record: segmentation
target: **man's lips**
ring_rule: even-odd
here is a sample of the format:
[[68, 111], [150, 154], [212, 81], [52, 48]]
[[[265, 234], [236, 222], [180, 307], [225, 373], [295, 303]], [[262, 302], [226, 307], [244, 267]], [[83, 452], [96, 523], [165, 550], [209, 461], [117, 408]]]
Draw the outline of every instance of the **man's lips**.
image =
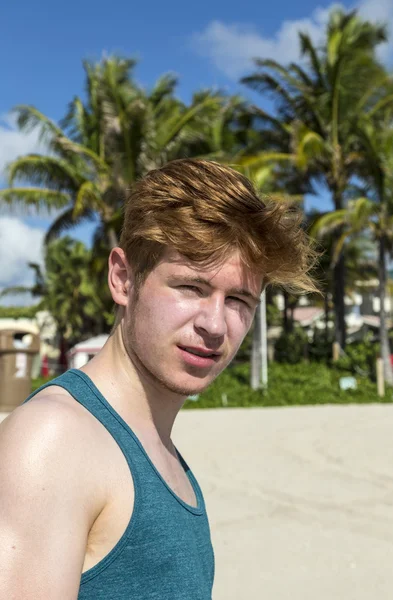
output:
[[198, 347], [182, 346], [178, 346], [180, 352], [182, 356], [184, 363], [197, 368], [209, 368], [219, 361], [220, 357], [220, 354], [205, 348]]
[[187, 351], [197, 356], [215, 358], [219, 357], [222, 353], [220, 352], [202, 347], [183, 346], [179, 346], [182, 350]]

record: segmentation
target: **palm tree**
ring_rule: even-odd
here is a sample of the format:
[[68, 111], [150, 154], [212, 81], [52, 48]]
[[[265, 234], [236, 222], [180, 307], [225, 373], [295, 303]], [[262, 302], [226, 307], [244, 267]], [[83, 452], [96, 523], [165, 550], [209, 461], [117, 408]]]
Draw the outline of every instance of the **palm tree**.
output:
[[[242, 82], [261, 92], [270, 94], [276, 102], [276, 117], [261, 110], [260, 118], [265, 121], [267, 130], [273, 139], [280, 135], [289, 140], [292, 152], [284, 153], [277, 151], [254, 157], [254, 164], [264, 164], [266, 160], [289, 161], [307, 174], [311, 181], [319, 180], [326, 184], [331, 193], [336, 211], [344, 207], [344, 194], [356, 170], [359, 158], [355, 125], [360, 111], [379, 101], [379, 90], [383, 88], [387, 76], [374, 57], [376, 47], [387, 38], [386, 28], [363, 20], [354, 11], [346, 13], [341, 10], [332, 10], [327, 27], [325, 42], [321, 48], [316, 48], [307, 34], [303, 33], [299, 35], [301, 51], [303, 60], [301, 64], [292, 63], [287, 67], [275, 61], [259, 59], [255, 61], [258, 69], [254, 74], [244, 78]], [[343, 348], [346, 338], [344, 294], [345, 290], [344, 254], [340, 254], [334, 268], [334, 302], [336, 314], [335, 332], [336, 339]]]
[[190, 125], [190, 130], [192, 134], [187, 141], [187, 154], [208, 160], [213, 160], [231, 165], [235, 162], [238, 154], [246, 151], [252, 152], [255, 145], [255, 132], [253, 128], [254, 115], [248, 103], [241, 96], [229, 96], [222, 93], [209, 90], [202, 90], [193, 95], [192, 104], [198, 104], [210, 98], [210, 104], [204, 111], [199, 113]]
[[[137, 179], [153, 168], [161, 166], [167, 161], [187, 154], [187, 144], [196, 137], [190, 125], [194, 119], [214, 102], [209, 95], [187, 107], [173, 96], [177, 80], [169, 75], [160, 79], [150, 93], [136, 85], [131, 76], [134, 61], [113, 57], [96, 64], [85, 62], [86, 86], [86, 102], [75, 96], [69, 107], [65, 117], [58, 126], [32, 106], [20, 106], [15, 109], [19, 126], [24, 132], [37, 128], [48, 147], [48, 155], [32, 154], [18, 158], [8, 166], [10, 188], [0, 191], [0, 199], [10, 203], [21, 202], [26, 205], [64, 209], [50, 227], [46, 237], [47, 242], [75, 225], [98, 216], [101, 229], [112, 247], [117, 245], [123, 205], [127, 191]], [[29, 181], [30, 187], [13, 187], [17, 181]]]
[[340, 230], [340, 236], [335, 244], [334, 261], [339, 256], [348, 238], [358, 235], [360, 232], [367, 231], [378, 246], [378, 267], [380, 314], [379, 334], [384, 370], [384, 377], [386, 382], [393, 386], [393, 373], [390, 359], [391, 353], [388, 333], [385, 301], [388, 276], [387, 272], [386, 255], [393, 250], [393, 194], [392, 190], [393, 180], [393, 129], [381, 131], [379, 136], [373, 131], [374, 136], [370, 135], [368, 139], [369, 145], [367, 168], [369, 180], [373, 182], [372, 197], [361, 197], [349, 202], [347, 208], [335, 211], [320, 217], [314, 225], [314, 231], [316, 235], [325, 236], [336, 230]]
[[[316, 213], [309, 217], [309, 233], [318, 239], [318, 247], [320, 251], [320, 257], [315, 269], [314, 276], [318, 283], [318, 287], [322, 294], [322, 299], [325, 316], [325, 343], [330, 344], [329, 326], [331, 314], [334, 283], [333, 278], [334, 266], [337, 256], [336, 241], [328, 229], [323, 231], [321, 220], [326, 216]], [[359, 282], [366, 282], [376, 278], [378, 274], [375, 264], [374, 251], [374, 245], [367, 233], [363, 235], [357, 232], [355, 236], [347, 238], [345, 242], [346, 272], [346, 295], [350, 297], [359, 290]], [[317, 305], [321, 305], [321, 295], [313, 294], [310, 299]], [[324, 213], [330, 217], [331, 213]]]
[[92, 277], [92, 252], [87, 249], [82, 242], [71, 239], [68, 235], [52, 242], [46, 246], [44, 271], [38, 264], [29, 263], [35, 274], [35, 283], [29, 287], [10, 287], [3, 290], [0, 296], [29, 293], [40, 300], [35, 310], [48, 310], [56, 323], [60, 348], [63, 353], [70, 345], [92, 335], [98, 334], [108, 330], [113, 322], [112, 301], [107, 287], [103, 288], [98, 280]]
[[[284, 202], [290, 205], [296, 205], [298, 209], [303, 203], [304, 194], [310, 190], [308, 181], [302, 174], [294, 169], [290, 165], [271, 162], [264, 164], [255, 163], [247, 156], [252, 153], [253, 147], [249, 144], [235, 155], [233, 167], [251, 179], [260, 195], [276, 202]], [[262, 314], [262, 310], [265, 310], [274, 303], [274, 292], [266, 293], [264, 301], [259, 304], [256, 312], [252, 334], [251, 366], [250, 375], [251, 388], [259, 387], [261, 383], [262, 361], [263, 357], [261, 323], [265, 322], [266, 314]], [[284, 289], [283, 329], [287, 334], [293, 329], [293, 319], [288, 318], [290, 312], [293, 316], [293, 311], [299, 301], [299, 297], [290, 294]], [[285, 144], [285, 140], [281, 140], [280, 144]]]

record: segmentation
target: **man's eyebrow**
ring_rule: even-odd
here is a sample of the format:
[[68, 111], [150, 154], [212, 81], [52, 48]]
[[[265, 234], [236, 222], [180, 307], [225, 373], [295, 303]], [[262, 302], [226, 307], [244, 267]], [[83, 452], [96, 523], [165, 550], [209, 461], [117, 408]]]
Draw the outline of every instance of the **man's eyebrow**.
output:
[[[177, 275], [172, 277], [173, 280], [180, 281], [180, 280], [195, 283], [203, 284], [211, 288], [212, 288], [211, 282], [207, 279], [199, 276], [187, 275], [181, 276]], [[251, 299], [257, 304], [261, 303], [260, 302], [260, 298], [251, 293], [250, 291], [244, 288], [239, 288], [233, 287], [226, 292], [231, 295], [234, 294], [241, 295]]]
[[233, 294], [242, 295], [247, 297], [253, 300], [256, 304], [260, 304], [260, 298], [256, 296], [250, 292], [246, 289], [242, 288], [231, 288], [228, 292], [229, 294]]

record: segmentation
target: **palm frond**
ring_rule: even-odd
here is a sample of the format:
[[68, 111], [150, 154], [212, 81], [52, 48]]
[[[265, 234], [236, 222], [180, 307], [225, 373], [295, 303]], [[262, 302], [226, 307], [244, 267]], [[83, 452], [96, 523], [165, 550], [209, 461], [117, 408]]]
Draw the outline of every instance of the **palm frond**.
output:
[[0, 298], [2, 298], [11, 295], [20, 295], [27, 294], [27, 293], [31, 294], [33, 288], [28, 286], [10, 286], [6, 288], [3, 288], [0, 292]]
[[47, 245], [56, 239], [60, 237], [63, 233], [84, 222], [92, 220], [94, 217], [94, 212], [90, 210], [85, 211], [85, 212], [77, 217], [74, 217], [73, 212], [73, 208], [67, 210], [60, 215], [55, 220], [50, 226], [45, 236], [44, 240], [44, 244]]
[[157, 133], [156, 142], [159, 148], [164, 149], [196, 115], [209, 107], [216, 104], [216, 99], [209, 96], [199, 103], [185, 111], [180, 117], [176, 114], [166, 122], [159, 132]]
[[273, 162], [294, 163], [296, 162], [296, 156], [292, 154], [287, 153], [273, 152], [263, 152], [253, 156], [247, 156], [240, 158], [239, 162], [240, 166], [252, 169], [257, 169], [262, 167], [269, 163]]
[[79, 189], [76, 196], [74, 205], [73, 210], [73, 218], [78, 219], [88, 209], [96, 209], [102, 208], [102, 200], [94, 183], [90, 181], [85, 181]]
[[287, 124], [281, 120], [268, 113], [264, 110], [254, 105], [249, 108], [251, 114], [262, 121], [262, 123], [266, 123], [283, 132], [288, 135]]
[[7, 168], [7, 173], [9, 181], [11, 185], [17, 180], [28, 181], [37, 185], [42, 185], [50, 189], [69, 192], [77, 189], [83, 180], [83, 176], [70, 164], [63, 160], [53, 156], [44, 156], [36, 154], [30, 154], [13, 161]]
[[311, 89], [314, 87], [314, 83], [310, 77], [306, 72], [301, 66], [293, 62], [289, 64], [288, 70], [295, 73], [299, 79], [304, 85], [306, 89]]
[[361, 228], [370, 221], [368, 220], [377, 214], [380, 208], [379, 204], [370, 200], [369, 198], [365, 197], [360, 197], [349, 202], [347, 211], [349, 212], [351, 222], [355, 228]]
[[324, 86], [324, 81], [322, 65], [320, 60], [316, 49], [313, 44], [309, 35], [303, 32], [299, 32], [301, 56], [307, 56], [312, 67], [313, 72], [317, 79], [318, 84], [322, 89]]
[[18, 126], [24, 132], [28, 133], [34, 130], [38, 130], [39, 135], [39, 139], [45, 143], [49, 143], [52, 138], [63, 134], [62, 130], [50, 119], [33, 106], [27, 105], [18, 105], [12, 110], [12, 114], [15, 114]]
[[311, 227], [309, 232], [312, 237], [317, 238], [322, 238], [334, 231], [340, 228], [347, 223], [348, 215], [347, 209], [340, 209], [324, 214], [317, 218]]
[[86, 144], [88, 137], [87, 125], [88, 119], [88, 112], [81, 99], [76, 95], [68, 105], [66, 114], [60, 122], [61, 127], [65, 130], [67, 130], [71, 138], [75, 141]]
[[328, 156], [327, 145], [325, 140], [316, 132], [309, 129], [302, 123], [300, 126], [295, 128], [295, 136], [297, 139], [296, 147], [297, 159], [297, 165], [302, 169], [306, 168], [311, 163], [309, 162], [324, 158]]
[[19, 187], [17, 188], [0, 189], [0, 202], [3, 201], [7, 204], [12, 205], [21, 204], [25, 206], [31, 206], [40, 209], [56, 209], [63, 208], [71, 203], [71, 198], [68, 194], [50, 189], [40, 188]]
[[371, 117], [383, 109], [387, 107], [393, 107], [393, 94], [390, 94], [380, 99], [373, 107], [369, 109], [368, 114]]
[[288, 107], [292, 110], [293, 114], [296, 114], [296, 100], [290, 92], [279, 79], [267, 73], [262, 72], [262, 73], [257, 72], [257, 73], [242, 78], [241, 83], [262, 94], [268, 93], [274, 97], [276, 101], [281, 102], [285, 108]]
[[349, 239], [353, 232], [350, 230], [346, 230], [341, 233], [335, 243], [334, 246], [331, 263], [331, 268], [335, 267], [342, 253], [345, 244], [348, 239]]
[[255, 63], [259, 68], [263, 69], [267, 69], [277, 73], [287, 85], [291, 88], [295, 90], [299, 90], [303, 88], [303, 82], [298, 79], [291, 74], [289, 68], [285, 67], [278, 62], [274, 60], [270, 59], [256, 59]]
[[175, 89], [178, 82], [178, 78], [172, 74], [166, 74], [158, 79], [152, 90], [149, 95], [149, 99], [153, 106], [156, 108], [165, 100], [172, 95]]
[[99, 172], [106, 173], [108, 172], [109, 168], [106, 162], [99, 157], [94, 151], [87, 147], [81, 144], [74, 142], [65, 136], [61, 136], [63, 137], [57, 139], [57, 143], [60, 148], [64, 151], [82, 156], [90, 160], [94, 166]]

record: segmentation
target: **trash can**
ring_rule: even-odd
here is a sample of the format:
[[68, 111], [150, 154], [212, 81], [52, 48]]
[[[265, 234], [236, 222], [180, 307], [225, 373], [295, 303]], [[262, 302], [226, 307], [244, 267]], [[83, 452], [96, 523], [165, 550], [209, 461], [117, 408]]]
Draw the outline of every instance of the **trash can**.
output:
[[26, 331], [7, 329], [9, 330], [0, 330], [0, 412], [10, 412], [24, 401], [31, 392], [31, 374], [34, 355], [39, 354], [40, 340], [39, 336]]

